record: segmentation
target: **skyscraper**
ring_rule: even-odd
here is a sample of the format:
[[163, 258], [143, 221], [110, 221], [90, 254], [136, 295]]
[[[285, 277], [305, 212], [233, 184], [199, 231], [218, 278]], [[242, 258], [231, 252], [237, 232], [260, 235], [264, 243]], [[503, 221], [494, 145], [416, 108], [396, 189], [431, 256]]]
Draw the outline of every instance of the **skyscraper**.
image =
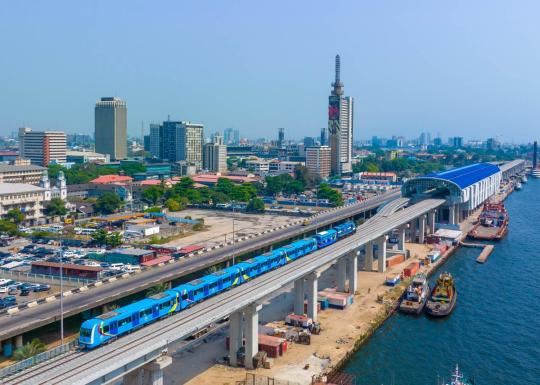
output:
[[176, 122], [170, 121], [163, 122], [163, 158], [172, 163], [180, 161], [185, 161], [195, 165], [199, 170], [202, 166], [202, 148], [204, 140], [203, 125], [194, 123], [187, 121]]
[[240, 140], [239, 130], [236, 130], [232, 128], [225, 128], [223, 136], [224, 140], [224, 144], [236, 145], [239, 144]]
[[278, 148], [282, 148], [284, 147], [285, 135], [284, 128], [279, 128], [278, 135], [278, 139], [277, 146]]
[[340, 56], [336, 54], [335, 63], [335, 80], [332, 84], [333, 88], [329, 97], [329, 105], [328, 114], [329, 120], [328, 124], [329, 138], [329, 145], [331, 149], [331, 170], [333, 175], [339, 175], [352, 172], [352, 155], [353, 133], [353, 98], [348, 96], [344, 96], [343, 85], [340, 79]]
[[327, 127], [323, 127], [321, 128], [320, 139], [320, 145], [323, 146], [327, 145]]
[[103, 97], [95, 104], [95, 148], [96, 152], [110, 155], [110, 159], [123, 159], [127, 157], [127, 107], [126, 102], [116, 97]]
[[27, 159], [33, 164], [47, 167], [51, 162], [62, 163], [66, 163], [66, 134], [62, 132], [48, 131], [42, 132], [34, 131], [30, 128], [19, 128], [19, 154], [20, 158]]
[[210, 171], [215, 172], [227, 172], [227, 146], [223, 142], [223, 137], [216, 133], [212, 138], [212, 142], [203, 144], [203, 168]]
[[331, 170], [331, 149], [327, 146], [310, 146], [312, 147], [307, 147], [305, 151], [306, 155], [306, 166], [309, 171], [323, 179], [329, 177]]
[[150, 124], [150, 138], [149, 151], [152, 157], [159, 159], [164, 159], [164, 148], [163, 125], [157, 124]]

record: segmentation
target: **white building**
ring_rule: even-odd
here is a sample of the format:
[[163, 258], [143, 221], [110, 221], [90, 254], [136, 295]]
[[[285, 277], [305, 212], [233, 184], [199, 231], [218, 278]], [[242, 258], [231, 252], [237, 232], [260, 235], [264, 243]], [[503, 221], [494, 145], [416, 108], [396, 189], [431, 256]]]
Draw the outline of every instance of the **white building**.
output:
[[306, 148], [306, 167], [309, 171], [323, 179], [328, 177], [331, 172], [331, 151], [330, 147], [326, 146], [312, 146]]
[[31, 163], [34, 164], [46, 167], [52, 162], [60, 163], [66, 163], [66, 134], [62, 132], [50, 131], [34, 131], [30, 128], [19, 128], [19, 157], [26, 159], [30, 159]]
[[227, 146], [223, 142], [223, 137], [217, 134], [212, 137], [212, 142], [203, 144], [203, 169], [208, 171], [215, 172], [227, 172]]

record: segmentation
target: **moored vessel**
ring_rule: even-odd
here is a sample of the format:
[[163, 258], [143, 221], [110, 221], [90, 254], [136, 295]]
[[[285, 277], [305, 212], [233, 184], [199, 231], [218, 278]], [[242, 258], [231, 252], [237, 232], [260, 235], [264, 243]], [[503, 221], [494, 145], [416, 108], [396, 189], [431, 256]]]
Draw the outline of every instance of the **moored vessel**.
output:
[[522, 190], [522, 186], [521, 182], [518, 181], [515, 185], [515, 190], [518, 191]]
[[486, 203], [479, 217], [478, 221], [472, 229], [467, 234], [469, 238], [480, 240], [499, 240], [506, 235], [509, 219], [508, 214], [503, 203]]
[[528, 181], [528, 179], [526, 175], [525, 174], [521, 176], [521, 183], [527, 183]]
[[459, 368], [457, 364], [456, 367], [454, 371], [451, 376], [451, 382], [449, 383], [443, 382], [444, 385], [474, 385], [474, 381], [465, 380], [463, 375], [459, 370]]
[[426, 314], [437, 317], [441, 317], [449, 315], [455, 307], [457, 299], [457, 293], [453, 277], [450, 273], [445, 272], [441, 273], [436, 283], [426, 304], [425, 308]]
[[540, 169], [538, 168], [534, 168], [531, 173], [531, 176], [534, 178], [540, 178]]
[[423, 310], [429, 296], [430, 291], [429, 288], [429, 284], [427, 280], [427, 276], [424, 274], [416, 274], [407, 289], [404, 297], [401, 302], [399, 306], [399, 310], [404, 313], [415, 314], [420, 314]]

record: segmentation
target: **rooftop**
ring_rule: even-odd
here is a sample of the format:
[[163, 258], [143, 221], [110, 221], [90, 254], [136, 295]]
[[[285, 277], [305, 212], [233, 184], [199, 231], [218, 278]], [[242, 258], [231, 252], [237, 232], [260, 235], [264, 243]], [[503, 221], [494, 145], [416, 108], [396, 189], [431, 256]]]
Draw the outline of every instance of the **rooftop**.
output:
[[18, 193], [37, 192], [41, 192], [46, 190], [43, 188], [28, 184], [16, 183], [0, 183], [0, 195]]
[[132, 181], [132, 178], [128, 176], [115, 175], [111, 174], [112, 175], [103, 175], [95, 179], [90, 181], [90, 183], [97, 184], [102, 184], [121, 183], [128, 183]]
[[[98, 272], [104, 270], [100, 267], [94, 266], [89, 266], [73, 264], [69, 264], [63, 263], [63, 270], [67, 270], [68, 269], [72, 270], [89, 271], [93, 271]], [[56, 268], [60, 269], [60, 263], [54, 262], [44, 262], [39, 261], [41, 262], [32, 262], [31, 265], [34, 266], [49, 267]]]
[[150, 250], [131, 248], [127, 249], [116, 249], [108, 251], [107, 253], [121, 254], [126, 255], [138, 256], [142, 256], [155, 253], [153, 252], [155, 251]]
[[41, 166], [35, 165], [18, 165], [0, 164], [0, 172], [4, 172], [25, 171], [38, 171], [42, 172], [42, 171], [46, 170], [46, 168]]
[[219, 178], [227, 179], [235, 183], [245, 183], [254, 182], [258, 180], [257, 178], [248, 177], [242, 176], [219, 175], [213, 174], [200, 174], [198, 175], [193, 175], [192, 180], [196, 183], [203, 183], [201, 184], [210, 183], [217, 183]]
[[453, 183], [463, 189], [473, 184], [501, 171], [498, 166], [487, 163], [479, 163], [435, 173], [428, 174], [420, 178], [431, 178], [445, 180]]

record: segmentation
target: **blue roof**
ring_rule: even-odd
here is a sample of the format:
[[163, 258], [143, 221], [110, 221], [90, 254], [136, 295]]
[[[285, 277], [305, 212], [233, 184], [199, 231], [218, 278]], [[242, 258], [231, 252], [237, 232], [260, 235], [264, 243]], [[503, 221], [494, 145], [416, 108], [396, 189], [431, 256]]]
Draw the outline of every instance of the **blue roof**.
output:
[[445, 180], [454, 183], [463, 189], [473, 184], [501, 171], [498, 166], [488, 163], [478, 163], [441, 172], [427, 174], [421, 178], [435, 178]]

